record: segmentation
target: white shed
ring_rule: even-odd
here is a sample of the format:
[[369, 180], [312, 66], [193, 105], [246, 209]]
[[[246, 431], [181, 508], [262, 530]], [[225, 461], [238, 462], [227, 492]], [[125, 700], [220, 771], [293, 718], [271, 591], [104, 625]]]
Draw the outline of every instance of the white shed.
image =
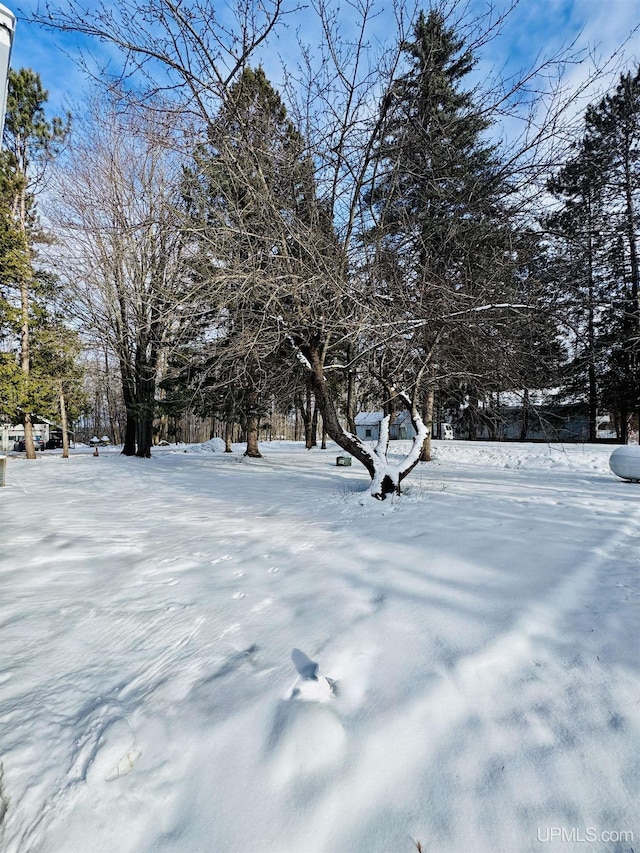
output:
[[376, 412], [362, 412], [357, 414], [355, 418], [356, 432], [359, 438], [363, 440], [378, 441], [380, 434], [380, 426], [384, 416], [381, 410]]

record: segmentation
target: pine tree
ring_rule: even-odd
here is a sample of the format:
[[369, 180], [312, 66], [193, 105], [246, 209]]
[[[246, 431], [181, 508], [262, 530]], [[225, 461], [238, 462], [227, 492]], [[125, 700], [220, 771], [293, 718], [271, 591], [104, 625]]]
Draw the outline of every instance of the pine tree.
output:
[[[491, 324], [497, 313], [486, 311], [481, 321], [474, 308], [513, 301], [517, 283], [515, 241], [506, 200], [510, 192], [496, 148], [484, 139], [490, 123], [475, 102], [473, 91], [462, 88], [475, 63], [474, 56], [438, 10], [419, 14], [412, 40], [403, 45], [409, 68], [398, 78], [382, 106], [384, 116], [378, 141], [376, 170], [367, 197], [375, 224], [367, 233], [365, 243], [371, 247], [374, 290], [415, 318], [416, 332], [409, 341], [406, 358], [431, 363], [425, 374], [427, 389], [426, 417], [431, 418], [435, 386], [468, 384], [467, 376], [472, 376], [476, 395], [507, 380], [502, 356], [508, 347], [496, 344], [495, 330]], [[388, 361], [387, 347], [382, 347], [379, 362]], [[429, 458], [427, 445], [423, 458]]]
[[616, 298], [620, 336], [613, 354], [614, 374], [618, 379], [618, 398], [623, 441], [627, 441], [627, 418], [633, 413], [636, 419], [636, 425], [640, 427], [640, 277], [639, 237], [640, 219], [640, 70], [634, 75], [630, 73], [623, 74], [615, 93], [605, 98], [598, 108], [593, 126], [602, 133], [610, 158], [608, 180], [617, 202], [616, 220], [618, 235], [616, 251], [611, 254], [616, 265], [613, 270], [616, 283]]
[[43, 410], [44, 400], [40, 405], [40, 411], [48, 417], [58, 419], [61, 425], [64, 458], [69, 456], [69, 424], [87, 412], [87, 398], [84, 388], [84, 368], [81, 362], [82, 347], [79, 334], [68, 327], [61, 316], [44, 314], [33, 327], [31, 376], [40, 382], [47, 391], [47, 408]]
[[639, 233], [640, 211], [640, 71], [634, 75], [629, 72], [622, 74], [616, 89], [586, 111], [586, 139], [592, 160], [591, 183], [603, 194], [604, 205], [596, 231], [606, 250], [599, 264], [598, 274], [602, 280], [602, 331], [600, 341], [605, 354], [602, 373], [603, 399], [615, 413], [619, 437], [625, 443], [628, 439], [628, 428], [632, 419], [640, 420], [640, 260]]
[[[606, 295], [603, 277], [607, 243], [604, 227], [607, 217], [605, 184], [606, 158], [599, 140], [587, 131], [577, 146], [575, 155], [548, 181], [548, 189], [563, 206], [543, 220], [552, 246], [550, 253], [556, 278], [563, 283], [563, 306], [564, 324], [570, 336], [572, 354], [566, 373], [570, 390], [579, 396], [586, 390], [589, 418], [589, 441], [597, 440], [597, 416], [602, 393], [602, 305]], [[589, 128], [591, 111], [587, 111], [586, 123]]]
[[[233, 87], [211, 130], [208, 145], [197, 149], [194, 171], [189, 175], [185, 191], [195, 231], [200, 234], [200, 254], [194, 265], [194, 275], [210, 282], [210, 313], [206, 316], [203, 332], [209, 338], [199, 372], [194, 377], [196, 383], [215, 384], [220, 389], [212, 395], [220, 410], [237, 411], [246, 428], [248, 456], [259, 457], [258, 428], [268, 395], [282, 380], [279, 369], [282, 337], [271, 313], [282, 289], [290, 288], [299, 271], [295, 268], [305, 249], [296, 232], [302, 222], [311, 229], [315, 198], [310, 165], [304, 154], [302, 138], [289, 119], [280, 97], [261, 69], [246, 68]], [[211, 341], [210, 325], [217, 327], [215, 345]]]
[[33, 391], [41, 386], [33, 383], [30, 376], [31, 362], [31, 318], [30, 301], [37, 280], [33, 267], [33, 244], [38, 235], [35, 199], [42, 182], [48, 165], [67, 136], [70, 119], [55, 118], [49, 122], [45, 115], [45, 106], [48, 96], [38, 75], [30, 69], [9, 72], [6, 116], [4, 133], [3, 176], [4, 195], [9, 194], [10, 215], [19, 235], [19, 262], [14, 267], [14, 283], [20, 293], [20, 366], [22, 374], [22, 389], [20, 411], [25, 433], [26, 458], [34, 459], [36, 455], [33, 437], [32, 418], [39, 395]]
[[370, 195], [377, 222], [374, 232], [384, 244], [396, 248], [404, 272], [412, 276], [414, 286], [426, 285], [430, 279], [453, 284], [468, 285], [471, 279], [470, 271], [457, 253], [462, 249], [468, 256], [471, 242], [479, 236], [483, 217], [489, 214], [500, 186], [497, 181], [497, 164], [494, 159], [494, 149], [481, 140], [489, 124], [474, 105], [472, 93], [461, 90], [461, 83], [474, 67], [473, 56], [453, 30], [447, 26], [441, 13], [433, 10], [427, 16], [421, 13], [415, 26], [414, 41], [403, 45], [410, 65], [409, 70], [397, 80], [389, 95], [377, 153], [379, 176]]

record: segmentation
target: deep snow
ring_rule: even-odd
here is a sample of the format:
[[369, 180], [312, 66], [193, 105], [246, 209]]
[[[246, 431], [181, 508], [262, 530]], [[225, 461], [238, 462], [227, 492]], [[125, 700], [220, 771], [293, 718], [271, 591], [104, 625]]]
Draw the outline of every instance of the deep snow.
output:
[[506, 853], [640, 850], [640, 623], [640, 486], [620, 481], [608, 469], [611, 447], [438, 442], [435, 461], [414, 470], [400, 499], [372, 501], [364, 469], [335, 467], [335, 453], [284, 443], [262, 444], [265, 459], [251, 460], [201, 448], [167, 448], [147, 460], [125, 459], [114, 449], [39, 458], [38, 462], [11, 456], [0, 498], [0, 848], [7, 853], [249, 853], [412, 853], [418, 841], [426, 853]]

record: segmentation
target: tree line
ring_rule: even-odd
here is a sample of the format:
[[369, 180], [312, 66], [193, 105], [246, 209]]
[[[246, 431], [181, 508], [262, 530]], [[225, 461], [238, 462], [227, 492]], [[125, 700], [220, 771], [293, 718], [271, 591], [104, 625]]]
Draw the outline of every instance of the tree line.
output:
[[[558, 55], [517, 80], [478, 81], [477, 59], [504, 22], [490, 15], [465, 22], [456, 3], [435, 5], [409, 18], [396, 6], [397, 40], [374, 49], [368, 35], [376, 14], [366, 2], [346, 34], [335, 6], [316, 4], [322, 33], [316, 52], [300, 44], [300, 60], [276, 88], [259, 59], [286, 14], [280, 3], [237, 6], [235, 23], [217, 21], [208, 2], [160, 2], [150, 16], [136, 16], [137, 0], [126, 0], [115, 18], [75, 2], [33, 17], [53, 28], [72, 29], [109, 41], [124, 52], [121, 78], [95, 90], [70, 127], [70, 118], [45, 120], [46, 93], [33, 71], [12, 72], [2, 171], [3, 236], [0, 254], [1, 409], [27, 426], [31, 415], [70, 405], [76, 417], [87, 404], [81, 379], [90, 357], [118, 379], [112, 403], [125, 411], [124, 455], [149, 456], [157, 425], [188, 411], [244, 426], [247, 456], [259, 456], [260, 425], [271, 410], [298, 406], [310, 447], [318, 428], [365, 466], [376, 498], [395, 492], [417, 463], [428, 460], [436, 400], [475, 428], [492, 415], [484, 403], [504, 391], [559, 387], [589, 404], [590, 438], [596, 439], [598, 411], [611, 411], [623, 442], [640, 411], [638, 226], [640, 75], [624, 69], [614, 90], [589, 107], [578, 130], [567, 121], [578, 93], [558, 86], [544, 104], [530, 97], [533, 79], [567, 63], [567, 54]], [[406, 409], [416, 435], [405, 459], [392, 465], [387, 456], [390, 423], [399, 410]], [[380, 440], [372, 445], [356, 435], [355, 412], [373, 405], [384, 410]], [[520, 131], [503, 142], [500, 130], [508, 114], [522, 122]], [[48, 177], [46, 196], [36, 195], [45, 166]], [[37, 201], [48, 226], [42, 229]]]

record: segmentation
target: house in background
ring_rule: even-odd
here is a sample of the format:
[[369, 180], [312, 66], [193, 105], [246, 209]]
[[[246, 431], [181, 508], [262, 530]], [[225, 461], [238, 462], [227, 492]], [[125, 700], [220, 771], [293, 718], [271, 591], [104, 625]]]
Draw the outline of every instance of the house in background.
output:
[[[33, 417], [33, 431], [36, 450], [62, 446], [62, 432], [58, 426], [45, 418]], [[14, 425], [0, 422], [0, 452], [13, 451], [24, 439], [24, 426], [20, 424]]]
[[[355, 419], [356, 429], [358, 437], [364, 440], [375, 441], [379, 439], [381, 422], [384, 416], [382, 411], [376, 412], [363, 412], [358, 414]], [[411, 440], [416, 436], [416, 432], [411, 421], [410, 411], [403, 410], [396, 415], [389, 428], [389, 436], [391, 440]], [[434, 423], [432, 429], [432, 438], [454, 439], [453, 429], [450, 423]]]
[[[397, 414], [390, 427], [390, 439], [411, 440], [416, 436], [416, 432], [411, 421], [410, 411], [404, 410]], [[454, 432], [451, 423], [445, 422], [434, 422], [432, 425], [432, 438], [436, 439], [449, 440], [454, 439]]]
[[416, 432], [411, 421], [410, 412], [406, 410], [402, 410], [396, 415], [390, 427], [390, 438], [395, 440], [400, 439], [414, 439]]
[[[587, 441], [589, 436], [589, 421], [588, 406], [584, 401], [561, 394], [558, 389], [542, 389], [525, 392], [501, 392], [496, 399], [477, 402], [476, 407], [470, 406], [466, 412], [466, 423], [459, 428], [464, 437], [479, 439], [515, 441], [574, 442]], [[610, 415], [600, 414], [596, 417], [597, 440], [611, 440], [616, 436], [611, 430]]]
[[380, 438], [380, 427], [384, 414], [381, 410], [376, 412], [362, 412], [357, 414], [355, 418], [356, 432], [358, 437], [363, 440], [376, 441]]
[[[503, 392], [483, 400], [466, 398], [464, 405], [458, 407], [458, 411], [441, 408], [438, 413], [449, 421], [435, 421], [432, 426], [432, 438], [442, 440], [453, 439], [455, 426], [455, 437], [465, 440], [571, 442], [583, 442], [588, 440], [589, 434], [588, 406], [584, 401], [561, 394], [557, 388], [522, 392]], [[384, 415], [382, 411], [359, 413], [355, 419], [357, 435], [363, 440], [378, 441], [380, 434], [380, 426]], [[408, 410], [402, 410], [396, 414], [390, 426], [389, 434], [390, 440], [412, 440], [416, 435]], [[597, 440], [615, 442], [616, 435], [609, 415], [603, 412], [596, 417]]]

